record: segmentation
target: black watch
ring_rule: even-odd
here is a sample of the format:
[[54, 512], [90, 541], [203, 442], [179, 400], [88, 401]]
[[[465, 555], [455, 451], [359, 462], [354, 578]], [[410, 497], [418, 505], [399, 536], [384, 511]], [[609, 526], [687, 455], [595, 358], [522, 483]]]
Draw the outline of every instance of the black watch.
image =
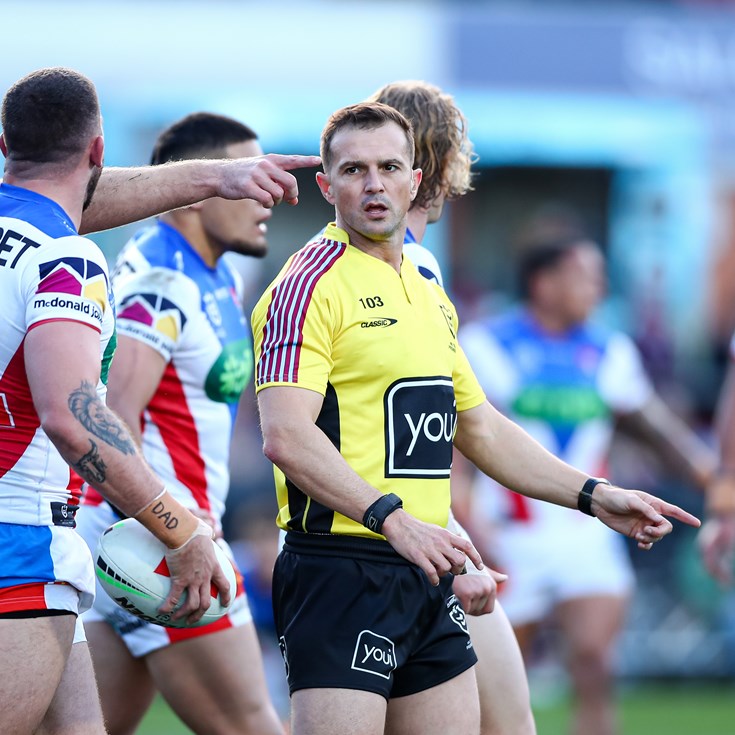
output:
[[590, 516], [595, 517], [592, 511], [592, 494], [595, 488], [599, 484], [612, 485], [606, 478], [596, 478], [592, 477], [586, 480], [578, 496], [577, 502], [577, 506], [580, 511]]
[[376, 534], [380, 533], [384, 522], [388, 515], [402, 507], [402, 499], [393, 493], [389, 493], [384, 495], [369, 506], [364, 515], [361, 523], [368, 529]]

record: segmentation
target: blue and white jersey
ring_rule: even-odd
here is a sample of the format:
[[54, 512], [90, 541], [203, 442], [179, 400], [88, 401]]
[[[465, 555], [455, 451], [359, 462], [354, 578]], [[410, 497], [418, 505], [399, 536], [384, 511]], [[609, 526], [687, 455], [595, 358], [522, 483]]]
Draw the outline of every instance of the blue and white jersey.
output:
[[46, 436], [34, 407], [25, 369], [24, 340], [29, 331], [50, 321], [72, 321], [86, 325], [98, 333], [102, 371], [97, 393], [104, 400], [107, 370], [114, 348], [114, 307], [105, 258], [95, 243], [78, 235], [72, 222], [60, 206], [45, 196], [3, 183], [0, 187], [0, 311], [3, 315], [0, 330], [0, 505], [2, 522], [40, 526], [49, 525], [74, 526], [73, 512], [79, 501], [81, 482]]
[[[570, 464], [593, 476], [604, 475], [616, 415], [636, 411], [651, 398], [653, 389], [644, 371], [638, 351], [626, 335], [588, 323], [575, 327], [563, 334], [546, 333], [527, 310], [519, 309], [498, 318], [474, 322], [459, 330], [460, 342], [490, 402], [519, 424], [551, 452]], [[505, 491], [505, 501], [500, 503], [500, 515], [529, 521], [544, 516], [572, 518], [568, 510]]]
[[[144, 456], [177, 499], [189, 508], [200, 508], [220, 519], [229, 487], [229, 448], [240, 396], [251, 379], [253, 367], [252, 343], [242, 307], [242, 283], [239, 275], [221, 258], [213, 268], [208, 266], [180, 233], [166, 223], [159, 222], [135, 235], [118, 257], [112, 280], [119, 308], [117, 326], [119, 334], [141, 341], [159, 353], [167, 363], [160, 383], [141, 418]], [[99, 502], [92, 492], [89, 503]]]
[[44, 431], [33, 402], [26, 370], [24, 343], [28, 332], [48, 322], [69, 321], [83, 324], [98, 333], [101, 376], [96, 393], [104, 401], [106, 375], [114, 347], [114, 306], [105, 257], [94, 242], [79, 236], [69, 216], [56, 202], [32, 191], [2, 183], [0, 187], [0, 421], [0, 612], [52, 608], [79, 612], [91, 604], [94, 587], [94, 573], [88, 548], [73, 529], [83, 481], [73, 472]]

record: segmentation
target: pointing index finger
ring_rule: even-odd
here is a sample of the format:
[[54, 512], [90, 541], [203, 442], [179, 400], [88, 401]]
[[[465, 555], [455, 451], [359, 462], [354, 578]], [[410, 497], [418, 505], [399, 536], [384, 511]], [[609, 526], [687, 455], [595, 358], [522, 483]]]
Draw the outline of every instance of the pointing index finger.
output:
[[320, 156], [310, 155], [286, 154], [268, 154], [267, 157], [275, 165], [284, 170], [289, 170], [310, 167], [315, 167], [321, 165], [321, 160]]
[[663, 513], [669, 517], [691, 526], [696, 527], [701, 526], [701, 520], [678, 506], [667, 503], [662, 510]]
[[465, 553], [477, 568], [477, 569], [482, 570], [484, 566], [481, 556], [470, 541], [455, 535], [452, 540], [452, 545], [457, 549]]

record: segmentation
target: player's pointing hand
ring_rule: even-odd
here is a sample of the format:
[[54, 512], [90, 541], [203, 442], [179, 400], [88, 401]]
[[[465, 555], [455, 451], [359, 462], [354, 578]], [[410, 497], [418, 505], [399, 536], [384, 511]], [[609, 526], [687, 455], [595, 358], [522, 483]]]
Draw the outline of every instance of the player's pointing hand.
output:
[[257, 157], [236, 159], [226, 162], [217, 185], [217, 195], [227, 199], [238, 199], [247, 198], [256, 200], [266, 207], [273, 207], [283, 201], [293, 204], [298, 204], [298, 190], [297, 179], [288, 171], [296, 169], [319, 166], [321, 162], [320, 156], [287, 155], [281, 154], [267, 154]]

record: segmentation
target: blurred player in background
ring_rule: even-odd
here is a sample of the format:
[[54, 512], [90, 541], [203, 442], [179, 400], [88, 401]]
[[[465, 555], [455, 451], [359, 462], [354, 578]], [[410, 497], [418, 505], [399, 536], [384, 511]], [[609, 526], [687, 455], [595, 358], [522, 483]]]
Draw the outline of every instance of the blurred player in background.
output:
[[[714, 470], [714, 455], [656, 395], [644, 371], [637, 351], [628, 336], [592, 324], [588, 319], [606, 291], [604, 260], [598, 245], [583, 234], [574, 232], [528, 244], [520, 261], [520, 283], [524, 306], [500, 317], [467, 324], [459, 333], [464, 348], [490, 401], [519, 424], [555, 455], [595, 476], [603, 476], [616, 418], [623, 417], [659, 450], [678, 464], [701, 488]], [[495, 524], [489, 542], [492, 560], [510, 576], [501, 598], [528, 662], [538, 625], [553, 613], [563, 639], [576, 705], [573, 730], [576, 735], [611, 735], [617, 731], [613, 704], [611, 658], [635, 578], [623, 539], [595, 520], [505, 490], [480, 475], [476, 487], [477, 529], [483, 517]]]
[[[408, 210], [404, 252], [423, 276], [443, 286], [441, 271], [434, 255], [421, 244], [427, 226], [440, 219], [445, 201], [464, 196], [471, 188], [471, 167], [474, 157], [472, 144], [468, 137], [467, 122], [452, 97], [433, 85], [419, 81], [404, 81], [385, 85], [369, 99], [387, 104], [398, 110], [411, 122], [414, 133], [415, 156], [414, 167], [422, 169], [422, 178], [417, 195]], [[535, 732], [527, 681], [520, 651], [511, 627], [501, 605], [495, 601], [496, 581], [504, 578], [487, 569], [479, 571], [468, 561], [468, 574], [455, 577], [453, 588], [469, 618], [468, 625], [478, 662], [475, 668], [481, 705], [481, 735], [529, 735]], [[465, 533], [451, 515], [449, 529]]]
[[[0, 499], [3, 509], [0, 527], [0, 642], [3, 652], [0, 681], [0, 730], [4, 733], [68, 733], [96, 735], [105, 731], [84, 631], [78, 616], [90, 605], [94, 591], [94, 574], [90, 554], [74, 528], [83, 478], [154, 533], [169, 549], [166, 555], [173, 583], [162, 612], [172, 611], [181, 593], [188, 596], [177, 616], [196, 622], [208, 606], [210, 585], [221, 587], [223, 602], [229, 602], [228, 586], [211, 550], [212, 529], [177, 502], [142, 460], [128, 431], [104, 402], [107, 373], [114, 348], [114, 309], [105, 260], [96, 244], [77, 235], [77, 228], [102, 171], [104, 148], [100, 110], [94, 84], [71, 69], [51, 68], [33, 72], [14, 84], [3, 99], [1, 148], [6, 160], [0, 199], [3, 244], [0, 265], [0, 296], [4, 317], [0, 342], [0, 422], [3, 439], [0, 452]], [[176, 523], [160, 524], [163, 514]]]
[[[120, 255], [112, 278], [117, 302], [118, 349], [110, 373], [108, 403], [128, 423], [148, 462], [165, 478], [169, 489], [181, 502], [219, 529], [229, 485], [229, 446], [240, 394], [251, 379], [253, 358], [249, 331], [243, 318], [241, 278], [222, 257], [226, 251], [261, 258], [267, 252], [266, 223], [272, 212], [257, 201], [212, 198], [167, 214], [135, 236]], [[149, 624], [123, 611], [101, 590], [85, 620], [106, 720], [113, 735], [134, 732], [158, 690], [187, 725], [196, 732], [278, 734], [283, 732], [265, 686], [259, 645], [241, 580], [235, 601], [226, 618], [207, 626], [182, 630]], [[174, 123], [158, 137], [151, 160], [154, 166], [185, 159], [254, 157], [262, 154], [255, 132], [235, 119], [199, 112]], [[91, 491], [79, 516], [79, 529], [92, 549], [105, 528], [117, 519], [116, 510]]]

